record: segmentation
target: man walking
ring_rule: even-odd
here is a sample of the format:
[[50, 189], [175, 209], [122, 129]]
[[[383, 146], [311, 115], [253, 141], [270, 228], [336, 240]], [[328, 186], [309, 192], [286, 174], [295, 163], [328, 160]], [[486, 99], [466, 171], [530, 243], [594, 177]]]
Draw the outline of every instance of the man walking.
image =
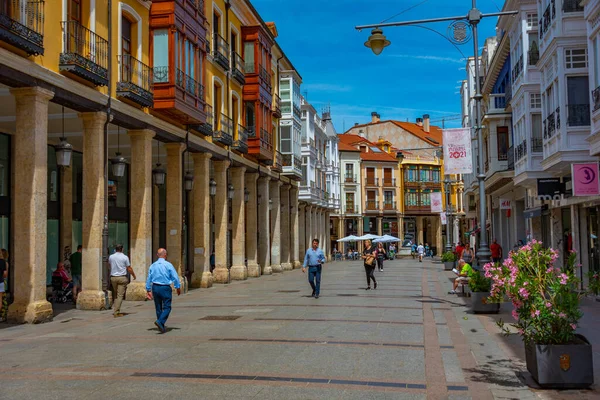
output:
[[497, 239], [494, 239], [492, 244], [490, 246], [492, 260], [494, 263], [502, 261], [501, 260], [503, 251], [501, 246], [497, 243]]
[[127, 273], [131, 274], [134, 280], [136, 279], [135, 273], [131, 267], [129, 257], [123, 253], [123, 246], [119, 243], [115, 248], [115, 252], [108, 259], [111, 279], [110, 277], [114, 301], [113, 309], [115, 310], [113, 314], [115, 318], [125, 316], [120, 311], [122, 303], [128, 283]]
[[322, 268], [322, 264], [326, 261], [323, 251], [319, 247], [319, 240], [315, 238], [312, 242], [312, 248], [309, 248], [306, 252], [302, 269], [303, 273], [305, 272], [307, 265], [309, 269], [308, 280], [313, 290], [312, 297], [319, 299]]
[[422, 262], [425, 251], [425, 249], [424, 247], [420, 242], [417, 248], [417, 250], [419, 261], [420, 262]]
[[171, 283], [173, 283], [179, 297], [180, 294], [180, 283], [178, 275], [175, 269], [171, 263], [167, 261], [167, 250], [161, 247], [157, 252], [157, 261], [152, 264], [149, 269], [146, 285], [147, 297], [150, 300], [154, 300], [156, 311], [157, 319], [154, 324], [157, 326], [161, 333], [166, 333], [166, 329], [165, 325], [171, 310], [172, 294]]

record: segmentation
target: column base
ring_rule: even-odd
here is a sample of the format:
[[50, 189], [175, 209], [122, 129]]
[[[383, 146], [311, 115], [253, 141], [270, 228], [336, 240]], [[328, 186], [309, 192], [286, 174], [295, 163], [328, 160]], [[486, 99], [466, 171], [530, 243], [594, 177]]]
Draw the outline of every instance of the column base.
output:
[[9, 322], [18, 323], [27, 323], [36, 324], [51, 321], [53, 317], [53, 313], [52, 304], [44, 299], [33, 303], [24, 303], [20, 304], [15, 302], [8, 309], [7, 318]]
[[231, 280], [246, 280], [248, 277], [248, 270], [246, 266], [242, 265], [240, 266], [232, 266], [230, 270], [230, 274]]
[[302, 263], [298, 261], [294, 261], [293, 266], [294, 269], [300, 269], [302, 267]]
[[213, 278], [212, 274], [208, 271], [204, 271], [200, 272], [195, 272], [192, 274], [191, 281], [189, 285], [192, 288], [208, 288], [212, 287], [213, 282]]
[[293, 270], [293, 265], [290, 263], [282, 263], [281, 266], [283, 271], [289, 271]]
[[[188, 291], [188, 284], [187, 277], [179, 275], [180, 286], [180, 290], [181, 294], [186, 294]], [[176, 293], [176, 290], [173, 284], [173, 293]]]
[[279, 264], [277, 265], [271, 265], [272, 272], [275, 273], [279, 273], [283, 272], [283, 269], [281, 265]]
[[77, 309], [82, 310], [87, 310], [98, 311], [106, 309], [106, 297], [104, 291], [84, 290], [78, 295], [77, 302]]
[[218, 283], [223, 284], [229, 283], [229, 272], [228, 268], [224, 267], [218, 267], [213, 270], [214, 283]]
[[133, 282], [128, 285], [126, 293], [125, 300], [130, 301], [146, 301], [146, 290], [145, 283], [140, 281], [141, 282]]
[[257, 264], [249, 264], [247, 268], [248, 276], [249, 277], [260, 277], [261, 273], [261, 269], [259, 265]]
[[271, 266], [267, 266], [262, 269], [262, 275], [270, 275], [274, 272], [273, 271]]

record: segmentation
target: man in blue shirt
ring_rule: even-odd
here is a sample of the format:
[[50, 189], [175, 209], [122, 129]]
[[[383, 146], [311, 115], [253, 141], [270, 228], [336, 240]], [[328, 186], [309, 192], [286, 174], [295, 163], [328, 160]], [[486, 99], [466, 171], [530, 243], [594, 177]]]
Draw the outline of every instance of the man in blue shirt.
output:
[[313, 239], [311, 248], [306, 251], [302, 271], [305, 272], [307, 266], [309, 270], [308, 280], [313, 290], [312, 295], [315, 298], [319, 299], [322, 265], [326, 260], [323, 251], [318, 247], [319, 243], [319, 239]]
[[146, 284], [147, 298], [150, 300], [154, 299], [157, 317], [155, 324], [162, 333], [166, 333], [165, 325], [170, 313], [171, 309], [172, 294], [171, 283], [173, 283], [179, 297], [180, 294], [180, 283], [178, 275], [175, 269], [171, 263], [167, 261], [167, 253], [166, 249], [160, 248], [157, 252], [157, 261], [150, 266]]

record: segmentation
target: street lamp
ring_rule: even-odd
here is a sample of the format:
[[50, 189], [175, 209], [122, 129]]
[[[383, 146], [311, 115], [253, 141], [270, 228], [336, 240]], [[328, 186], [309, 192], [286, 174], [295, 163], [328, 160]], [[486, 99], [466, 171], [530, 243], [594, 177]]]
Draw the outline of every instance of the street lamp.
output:
[[452, 233], [451, 214], [452, 216], [451, 195], [451, 180], [447, 178], [444, 181], [446, 196], [446, 214], [447, 218], [446, 225], [446, 249], [445, 247], [446, 252], [452, 251], [452, 239], [451, 237]]
[[159, 144], [157, 140], [157, 161], [156, 167], [152, 170], [153, 182], [155, 185], [160, 186], [164, 185], [166, 173], [164, 168], [161, 167], [160, 158]]
[[250, 191], [246, 188], [244, 190], [244, 202], [247, 203], [249, 202]]
[[118, 144], [117, 151], [114, 158], [111, 159], [112, 169], [113, 175], [116, 177], [123, 177], [125, 173], [126, 159], [121, 156], [120, 149], [120, 128], [118, 125], [118, 132], [117, 136]]
[[483, 137], [481, 123], [482, 110], [481, 105], [482, 100], [480, 76], [478, 38], [478, 24], [484, 18], [519, 14], [518, 10], [484, 14], [476, 7], [476, 0], [472, 0], [472, 7], [466, 16], [445, 17], [441, 18], [365, 25], [354, 27], [360, 31], [364, 29], [372, 29], [372, 34], [365, 45], [373, 50], [374, 54], [378, 55], [389, 43], [381, 31], [382, 27], [408, 26], [436, 22], [453, 21], [447, 31], [453, 35], [449, 37], [444, 36], [454, 45], [467, 43], [470, 39], [470, 31], [472, 31], [475, 66], [475, 87], [476, 91], [474, 98], [476, 102], [475, 117], [476, 124], [472, 127], [477, 134], [478, 145], [478, 172], [477, 176], [479, 188], [480, 212], [480, 221], [481, 225], [479, 245], [477, 257], [480, 264], [484, 264], [490, 261], [491, 254], [487, 241], [487, 233], [485, 228], [487, 220], [485, 202], [485, 175], [483, 171]]
[[184, 178], [185, 189], [187, 192], [191, 192], [193, 189], [194, 181], [194, 177], [192, 173], [188, 171], [185, 175]]
[[72, 145], [68, 143], [64, 135], [65, 134], [64, 123], [64, 105], [62, 108], [62, 136], [60, 139], [60, 143], [54, 146], [56, 154], [56, 162], [58, 166], [65, 167], [69, 167], [71, 162], [72, 150]]
[[231, 184], [229, 184], [228, 187], [228, 199], [231, 200], [235, 197], [234, 196], [235, 190], [233, 185]]
[[272, 199], [269, 199], [269, 203], [268, 206], [269, 210], [272, 210], [273, 204], [273, 203]]
[[217, 194], [216, 193], [217, 184], [215, 180], [211, 178], [210, 180], [209, 187], [209, 193], [211, 197], [213, 197]]

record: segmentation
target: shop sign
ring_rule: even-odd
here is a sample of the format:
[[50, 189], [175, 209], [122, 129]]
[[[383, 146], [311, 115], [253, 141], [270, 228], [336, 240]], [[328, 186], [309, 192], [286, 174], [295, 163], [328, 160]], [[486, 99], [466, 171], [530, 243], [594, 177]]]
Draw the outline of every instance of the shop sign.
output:
[[511, 210], [511, 200], [509, 199], [504, 199], [500, 198], [500, 209], [503, 210]]
[[573, 196], [589, 196], [600, 195], [600, 183], [598, 175], [598, 162], [592, 162], [590, 163], [578, 163], [572, 164], [572, 176]]
[[443, 136], [444, 170], [445, 175], [460, 174], [469, 174], [473, 172], [472, 165], [472, 157], [470, 128], [457, 128], [455, 129], [443, 129]]
[[431, 208], [431, 212], [434, 213], [439, 213], [443, 211], [442, 198], [442, 193], [440, 192], [432, 192], [430, 194]]
[[564, 185], [559, 178], [539, 178], [537, 181], [537, 196], [539, 200], [560, 200], [564, 194]]

